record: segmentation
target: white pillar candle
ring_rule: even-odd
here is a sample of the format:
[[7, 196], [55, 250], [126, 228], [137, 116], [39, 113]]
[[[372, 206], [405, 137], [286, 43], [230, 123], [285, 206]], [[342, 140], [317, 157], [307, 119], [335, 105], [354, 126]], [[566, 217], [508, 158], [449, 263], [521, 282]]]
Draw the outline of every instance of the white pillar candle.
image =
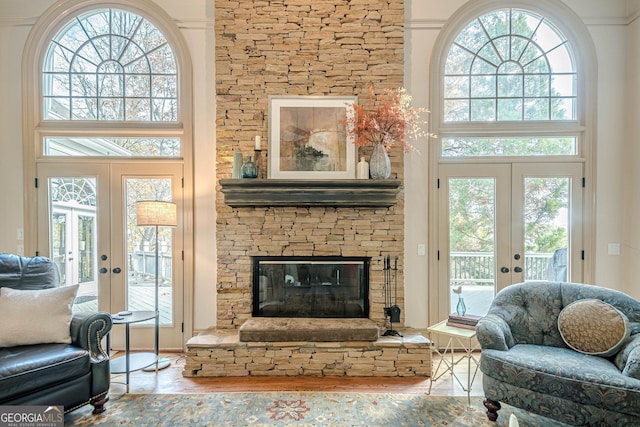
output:
[[256, 137], [255, 135], [255, 150], [261, 151], [261, 138], [258, 134]]

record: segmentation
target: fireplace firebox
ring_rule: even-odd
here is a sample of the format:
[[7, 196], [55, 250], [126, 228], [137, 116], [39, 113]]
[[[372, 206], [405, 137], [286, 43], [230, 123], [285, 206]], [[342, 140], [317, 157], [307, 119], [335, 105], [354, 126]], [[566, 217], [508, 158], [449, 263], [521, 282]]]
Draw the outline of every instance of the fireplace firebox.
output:
[[253, 317], [342, 318], [369, 318], [369, 268], [371, 257], [343, 257], [327, 256], [295, 257], [266, 256], [264, 257], [253, 257]]

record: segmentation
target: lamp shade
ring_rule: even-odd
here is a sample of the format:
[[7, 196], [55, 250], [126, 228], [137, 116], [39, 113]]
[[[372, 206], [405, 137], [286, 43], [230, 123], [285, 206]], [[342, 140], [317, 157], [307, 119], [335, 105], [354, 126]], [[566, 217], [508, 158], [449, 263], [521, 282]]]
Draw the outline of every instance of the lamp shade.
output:
[[163, 201], [140, 201], [136, 203], [137, 226], [177, 226], [177, 209], [175, 203]]

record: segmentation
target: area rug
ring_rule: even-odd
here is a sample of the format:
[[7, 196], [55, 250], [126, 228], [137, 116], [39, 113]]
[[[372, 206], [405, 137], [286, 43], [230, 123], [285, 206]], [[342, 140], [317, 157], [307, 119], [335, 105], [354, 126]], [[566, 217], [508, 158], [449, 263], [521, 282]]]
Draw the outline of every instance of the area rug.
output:
[[521, 426], [534, 427], [562, 426], [544, 417], [537, 416], [505, 405], [500, 411], [497, 423], [487, 421], [480, 397], [472, 398], [472, 406], [468, 407], [466, 397], [449, 397], [409, 394], [294, 392], [229, 392], [201, 394], [134, 394], [112, 395], [104, 414], [91, 415], [92, 407], [88, 405], [65, 416], [65, 426], [133, 426], [138, 427], [257, 426], [377, 426], [394, 427], [443, 426], [454, 427], [463, 426], [494, 427], [507, 426], [510, 414], [517, 416]]

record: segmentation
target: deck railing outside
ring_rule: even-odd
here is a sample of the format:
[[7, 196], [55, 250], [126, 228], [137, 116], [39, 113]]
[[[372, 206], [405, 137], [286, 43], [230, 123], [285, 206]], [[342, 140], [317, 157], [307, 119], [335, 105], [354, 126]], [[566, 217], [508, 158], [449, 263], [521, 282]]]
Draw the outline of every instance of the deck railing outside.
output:
[[[495, 262], [494, 253], [490, 252], [451, 252], [450, 257], [450, 279], [452, 285], [465, 284], [485, 285], [493, 284], [495, 280]], [[553, 254], [551, 253], [526, 254], [524, 268], [526, 281], [535, 280], [546, 280], [549, 261]]]
[[[129, 273], [135, 277], [154, 278], [155, 280], [155, 251], [135, 251], [130, 254], [129, 265]], [[159, 281], [161, 285], [164, 282], [171, 283], [172, 277], [172, 255], [170, 251], [159, 251]]]

